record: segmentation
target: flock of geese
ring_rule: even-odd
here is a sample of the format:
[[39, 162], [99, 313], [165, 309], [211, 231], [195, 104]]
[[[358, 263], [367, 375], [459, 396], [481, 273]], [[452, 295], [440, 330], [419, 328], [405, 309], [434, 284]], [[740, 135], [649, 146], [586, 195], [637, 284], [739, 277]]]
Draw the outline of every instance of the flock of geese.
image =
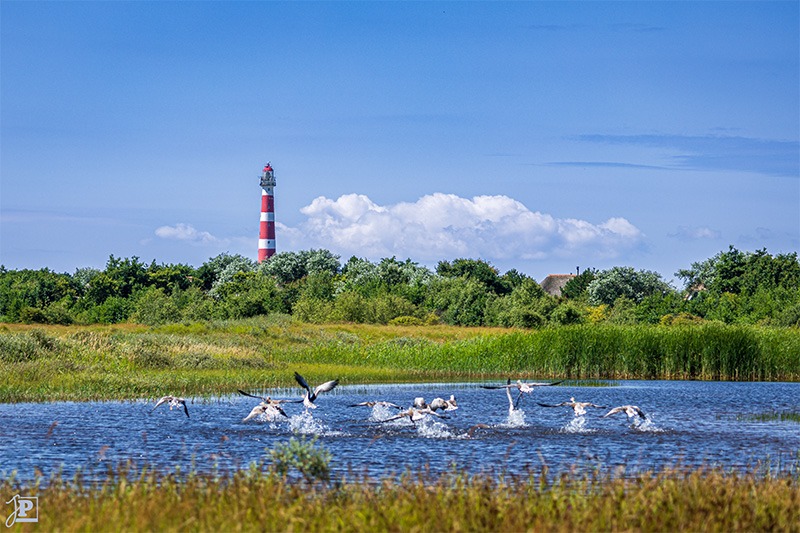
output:
[[[239, 394], [261, 400], [242, 421], [245, 422], [258, 417], [272, 420], [288, 416], [281, 405], [292, 403], [302, 403], [307, 410], [317, 408], [315, 402], [320, 394], [332, 391], [338, 384], [339, 380], [331, 380], [312, 388], [303, 376], [295, 371], [294, 376], [297, 383], [305, 390], [302, 399], [277, 399], [252, 394], [238, 389]], [[458, 410], [458, 403], [452, 394], [449, 399], [435, 398], [429, 403], [422, 397], [415, 398], [413, 405], [407, 408], [387, 401], [366, 401], [350, 405], [347, 407], [374, 407], [378, 406], [398, 410], [398, 414], [379, 421], [380, 423], [406, 418], [415, 423], [428, 416], [434, 416], [440, 418], [450, 418], [444, 412]], [[485, 389], [505, 389], [509, 403], [509, 416], [518, 410], [523, 395], [530, 394], [540, 387], [558, 385], [564, 381], [548, 382], [532, 382], [526, 383], [519, 380], [513, 383], [510, 377], [505, 385], [480, 385]], [[568, 407], [572, 409], [576, 417], [584, 416], [587, 408], [607, 408], [590, 402], [577, 402], [573, 396], [569, 401], [556, 404], [537, 403], [541, 406], [549, 408]], [[634, 418], [646, 419], [647, 415], [636, 405], [622, 405], [610, 409], [603, 417], [607, 417], [620, 413], [625, 413], [629, 419]], [[187, 417], [190, 417], [185, 398], [168, 395], [158, 400], [151, 412], [162, 405], [168, 405], [170, 410], [174, 408], [182, 408]], [[516, 400], [512, 397], [511, 389], [516, 389], [518, 393]]]

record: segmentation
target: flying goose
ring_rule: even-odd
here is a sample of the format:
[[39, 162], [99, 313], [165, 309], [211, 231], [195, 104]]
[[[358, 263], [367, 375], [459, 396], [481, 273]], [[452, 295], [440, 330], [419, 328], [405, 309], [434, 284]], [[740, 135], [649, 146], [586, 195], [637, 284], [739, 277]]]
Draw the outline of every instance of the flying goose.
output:
[[240, 394], [250, 397], [260, 399], [263, 401], [251, 410], [250, 414], [241, 421], [245, 422], [262, 414], [267, 416], [267, 418], [272, 419], [279, 415], [288, 418], [288, 416], [280, 405], [284, 403], [301, 403], [303, 400], [272, 399], [270, 396], [264, 397], [251, 394], [241, 390], [237, 389]]
[[288, 418], [288, 416], [285, 412], [279, 405], [262, 402], [253, 408], [247, 417], [245, 417], [241, 422], [246, 422], [260, 415], [265, 415], [268, 419], [272, 420], [278, 416], [282, 416]]
[[435, 411], [440, 409], [444, 411], [448, 411], [457, 410], [458, 406], [456, 401], [454, 395], [451, 394], [450, 399], [446, 400], [438, 397], [434, 399], [430, 402], [429, 406], [431, 410]]
[[365, 401], [359, 403], [348, 405], [348, 407], [353, 407], [366, 406], [371, 408], [377, 406], [388, 407], [390, 408], [403, 409], [402, 407], [393, 403], [385, 401]]
[[574, 398], [575, 397], [571, 397], [569, 402], [563, 402], [559, 404], [547, 404], [539, 403], [540, 406], [545, 407], [556, 407], [567, 406], [573, 409], [576, 416], [581, 416], [585, 414], [587, 407], [600, 408], [604, 408], [604, 406], [597, 405], [590, 402], [576, 402]]
[[334, 380], [326, 382], [318, 386], [312, 391], [306, 380], [299, 373], [295, 372], [294, 377], [298, 384], [306, 390], [306, 392], [302, 401], [306, 409], [314, 409], [317, 407], [314, 403], [319, 394], [333, 390], [338, 384], [338, 380]]
[[537, 387], [558, 385], [565, 380], [554, 382], [531, 382], [527, 383], [517, 380], [514, 384], [509, 377], [506, 385], [481, 385], [482, 388], [489, 389], [515, 388], [519, 390], [520, 393], [532, 393]]
[[424, 418], [428, 415], [432, 415], [441, 418], [450, 418], [446, 415], [439, 414], [429, 408], [421, 408], [411, 407], [396, 415], [385, 420], [381, 420], [380, 423], [384, 423], [402, 418], [409, 418], [414, 423]]
[[637, 416], [643, 419], [646, 419], [646, 415], [638, 406], [632, 405], [624, 405], [613, 408], [607, 413], [602, 417], [607, 417], [613, 415], [617, 413], [623, 412], [630, 418]]
[[151, 411], [151, 413], [159, 406], [165, 403], [169, 403], [169, 409], [177, 408], [178, 406], [182, 406], [185, 413], [187, 417], [190, 417], [186, 403], [186, 401], [184, 398], [169, 395], [161, 397]]

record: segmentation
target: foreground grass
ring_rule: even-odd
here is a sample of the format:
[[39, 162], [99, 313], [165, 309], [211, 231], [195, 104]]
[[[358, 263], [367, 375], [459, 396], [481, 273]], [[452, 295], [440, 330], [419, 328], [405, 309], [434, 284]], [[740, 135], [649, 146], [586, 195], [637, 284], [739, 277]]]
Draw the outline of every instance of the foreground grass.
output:
[[648, 472], [629, 477], [606, 475], [575, 477], [565, 475], [549, 481], [545, 472], [527, 477], [491, 477], [450, 474], [435, 478], [424, 474], [403, 476], [398, 479], [346, 481], [330, 484], [295, 481], [255, 467], [224, 476], [164, 475], [149, 471], [137, 472], [122, 468], [104, 483], [86, 484], [79, 478], [67, 481], [56, 478], [43, 485], [19, 486], [11, 478], [0, 482], [0, 494], [39, 495], [39, 523], [13, 526], [24, 531], [439, 531], [800, 531], [800, 490], [797, 477], [728, 473], [718, 470]]
[[152, 328], [134, 325], [98, 326], [0, 326], [0, 402], [152, 398], [167, 393], [197, 396], [225, 395], [244, 387], [252, 389], [294, 385], [291, 372], [297, 370], [314, 382], [339, 377], [344, 383], [455, 380], [524, 377], [593, 380], [644, 379], [800, 380], [800, 329], [710, 324], [694, 326], [574, 326], [532, 331], [441, 326], [314, 325], [299, 323], [286, 316], [271, 316], [239, 321], [181, 324]]

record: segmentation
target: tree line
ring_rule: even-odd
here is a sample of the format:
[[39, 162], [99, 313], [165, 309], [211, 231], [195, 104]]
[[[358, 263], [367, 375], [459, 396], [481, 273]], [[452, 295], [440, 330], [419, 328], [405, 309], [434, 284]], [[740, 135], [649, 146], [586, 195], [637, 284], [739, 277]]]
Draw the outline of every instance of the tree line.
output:
[[0, 322], [63, 324], [104, 324], [131, 322], [153, 325], [181, 322], [238, 319], [273, 313], [290, 314], [303, 322], [346, 322], [407, 325], [444, 323], [454, 325], [534, 328], [583, 323], [646, 324], [688, 324], [709, 321], [732, 323], [800, 327], [800, 264], [796, 253], [771, 255], [764, 249], [748, 253], [732, 247], [675, 274], [685, 286], [674, 288], [656, 272], [619, 266], [605, 270], [587, 269], [567, 282], [560, 297], [551, 296], [532, 278], [513, 269], [502, 274], [489, 263], [479, 259], [460, 259], [439, 262], [434, 270], [410, 261], [385, 258], [375, 262], [353, 256], [342, 264], [338, 256], [325, 249], [279, 253], [261, 264], [238, 254], [221, 253], [197, 268], [184, 264], [143, 263], [138, 257], [124, 258], [110, 257], [104, 270], [81, 267], [72, 274], [41, 270], [9, 270], [0, 265]]

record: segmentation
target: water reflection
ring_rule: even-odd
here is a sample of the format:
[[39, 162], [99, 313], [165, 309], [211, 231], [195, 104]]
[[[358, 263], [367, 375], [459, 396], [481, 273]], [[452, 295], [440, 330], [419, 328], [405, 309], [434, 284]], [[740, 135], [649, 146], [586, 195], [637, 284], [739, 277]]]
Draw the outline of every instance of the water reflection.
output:
[[[488, 390], [471, 383], [445, 384], [353, 386], [342, 385], [317, 400], [318, 409], [309, 412], [300, 404], [284, 404], [288, 417], [257, 418], [242, 422], [258, 401], [241, 395], [211, 399], [188, 399], [191, 419], [181, 410], [159, 409], [151, 412], [154, 401], [29, 404], [0, 404], [0, 475], [7, 476], [16, 470], [18, 479], [29, 480], [37, 469], [47, 476], [61, 469], [66, 477], [83, 468], [101, 477], [106, 467], [130, 460], [168, 471], [194, 469], [207, 472], [243, 468], [267, 458], [269, 449], [293, 436], [316, 437], [333, 455], [332, 468], [339, 472], [362, 472], [374, 477], [427, 467], [434, 473], [459, 468], [474, 472], [521, 473], [547, 465], [551, 472], [588, 468], [625, 466], [626, 470], [655, 469], [678, 464], [720, 466], [730, 469], [746, 469], [768, 459], [773, 471], [798, 469], [800, 442], [800, 424], [790, 420], [760, 421], [756, 415], [778, 412], [800, 412], [800, 383], [733, 383], [625, 381], [609, 387], [554, 386], [538, 389], [511, 411], [504, 390]], [[460, 408], [443, 413], [449, 418], [426, 417], [414, 423], [406, 417], [384, 422], [399, 412], [389, 406], [349, 407], [366, 399], [381, 399], [407, 408], [417, 396], [449, 398], [453, 393]], [[606, 406], [636, 404], [648, 414], [646, 420], [621, 414], [603, 418], [608, 409], [592, 409], [578, 416], [568, 408], [551, 409], [537, 405], [563, 403], [571, 398]], [[275, 397], [299, 397], [299, 389], [254, 392]]]

